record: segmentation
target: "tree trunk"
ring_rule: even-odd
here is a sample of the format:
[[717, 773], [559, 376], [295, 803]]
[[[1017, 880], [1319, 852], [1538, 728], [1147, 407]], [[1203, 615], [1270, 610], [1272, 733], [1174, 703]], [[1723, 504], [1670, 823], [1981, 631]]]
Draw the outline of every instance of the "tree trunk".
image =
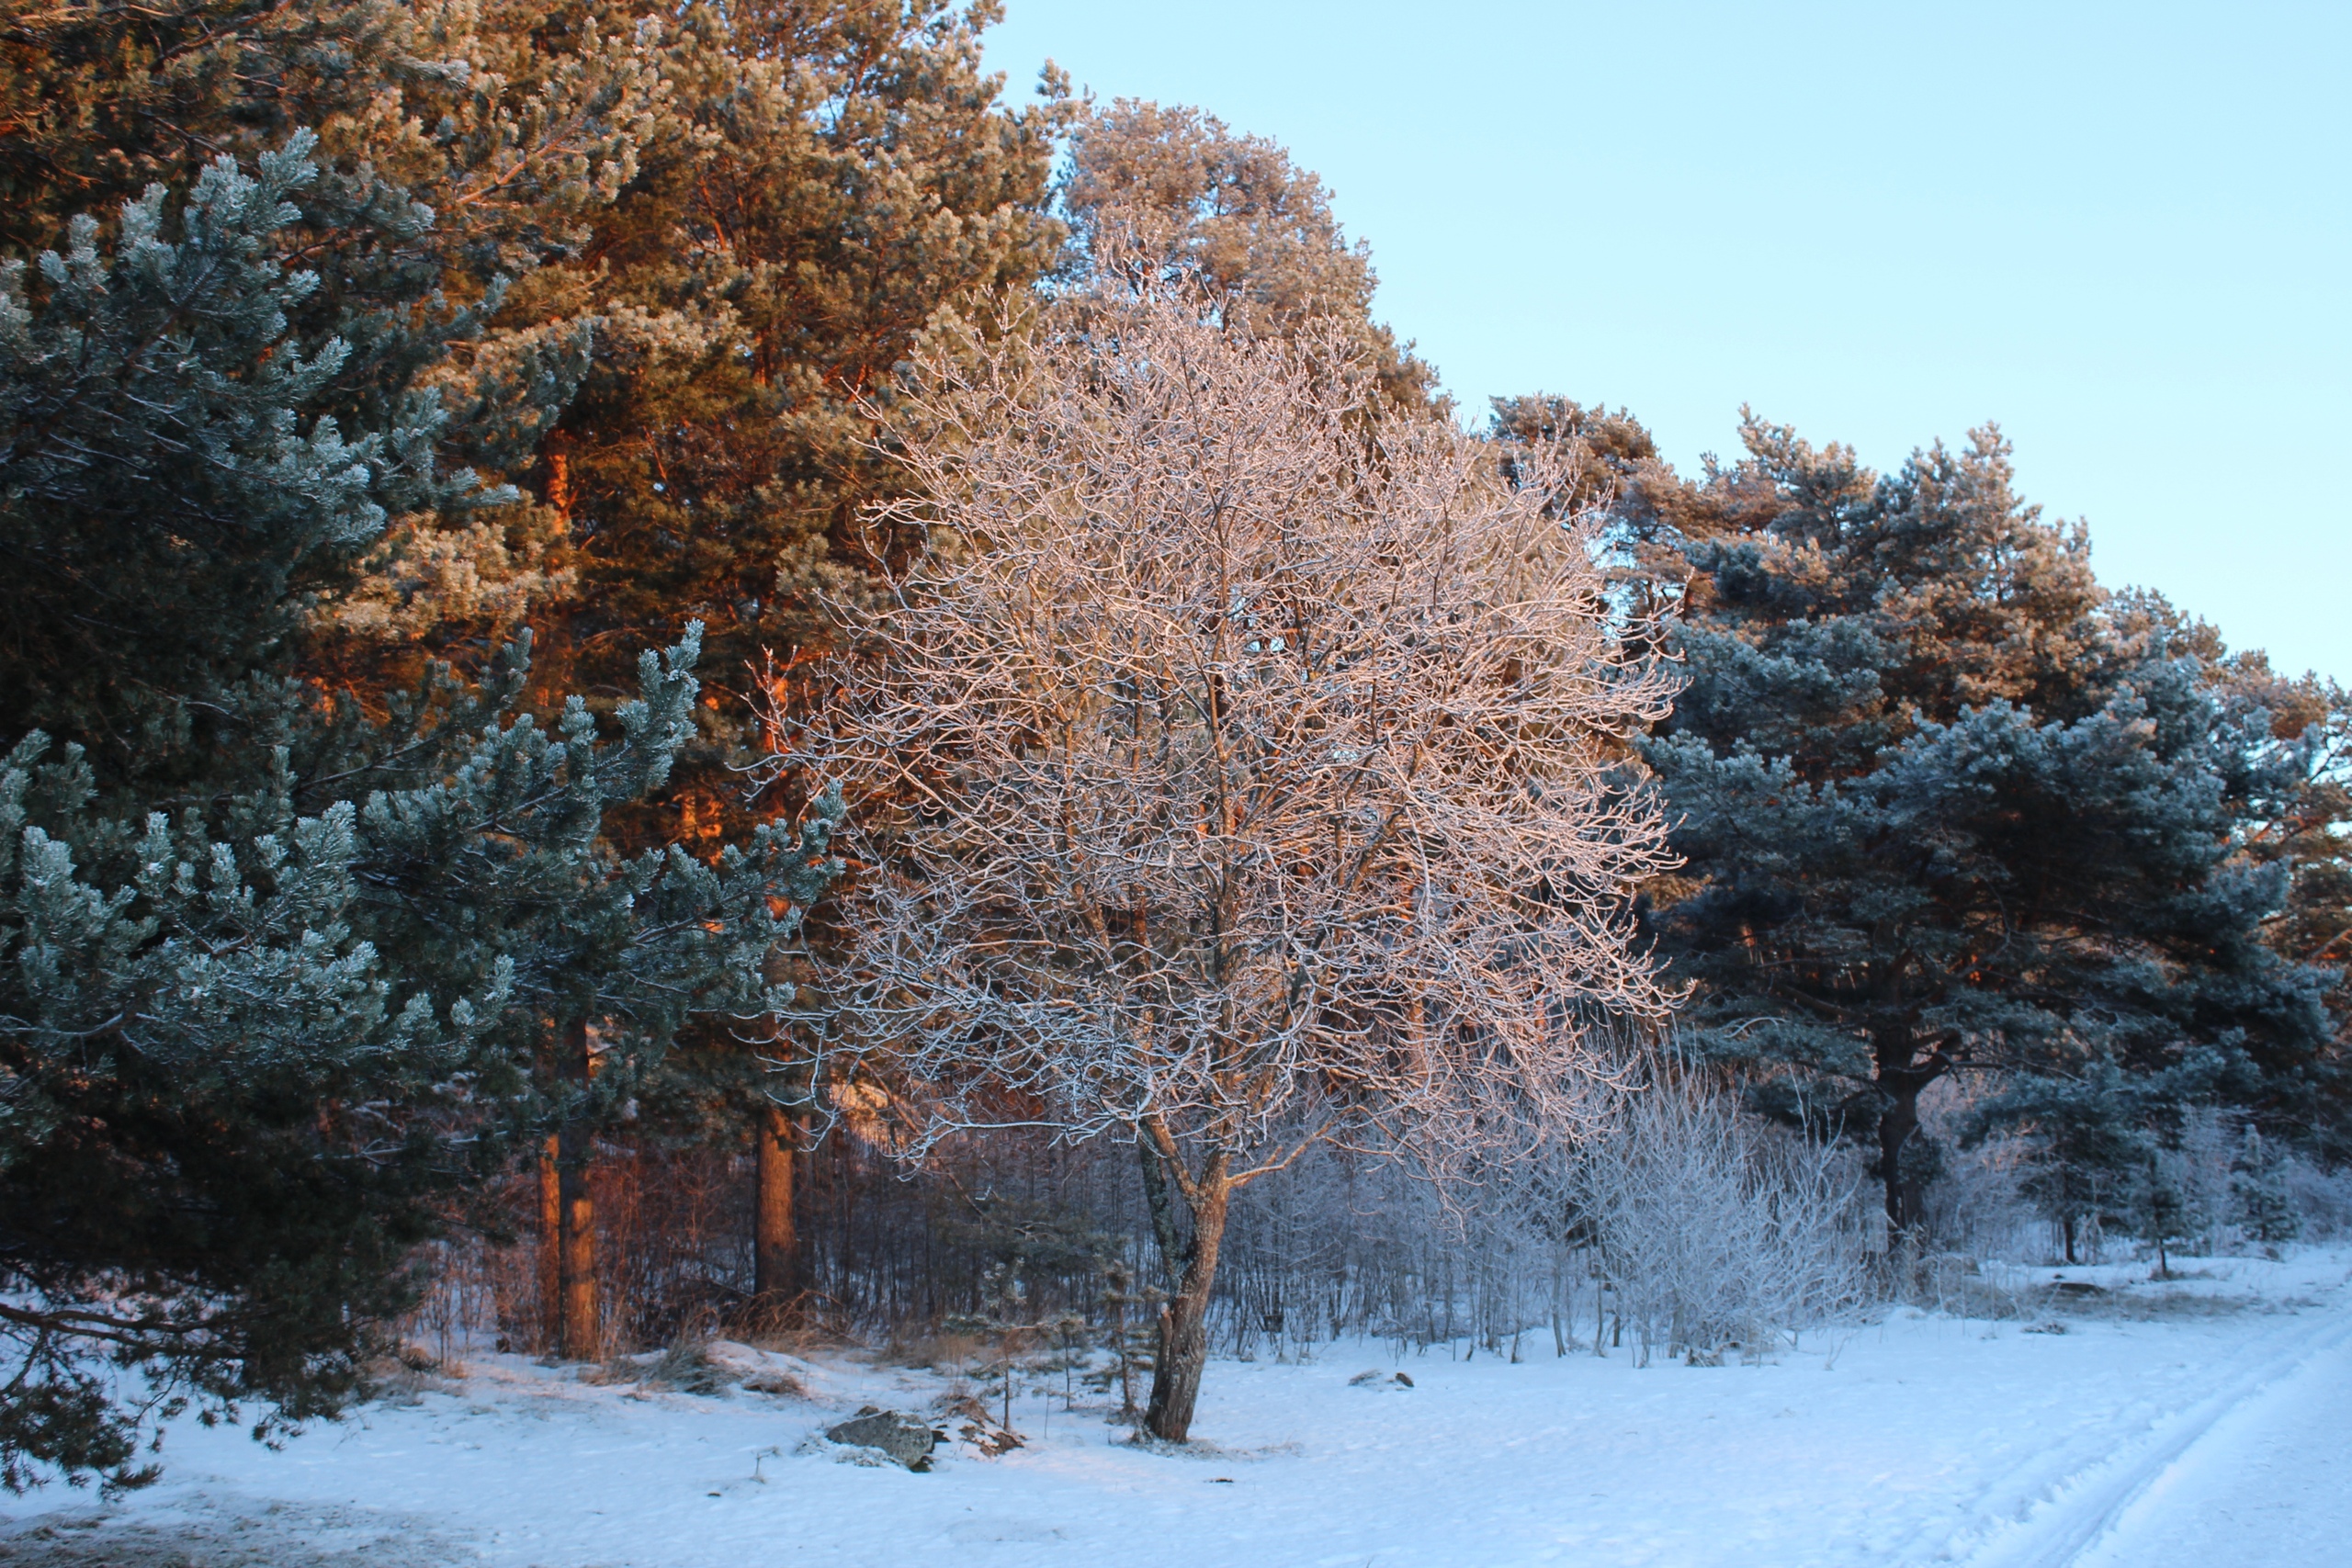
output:
[[[1214, 1155], [1197, 1178], [1188, 1182], [1171, 1182], [1161, 1168], [1162, 1156], [1147, 1138], [1140, 1138], [1147, 1192], [1163, 1257], [1174, 1277], [1175, 1289], [1160, 1310], [1153, 1380], [1143, 1423], [1151, 1436], [1178, 1444], [1188, 1440], [1206, 1359], [1206, 1319], [1231, 1194], [1227, 1156]], [[1180, 1201], [1189, 1212], [1190, 1235], [1179, 1240], [1175, 1210]]]
[[1566, 1338], [1564, 1319], [1567, 1307], [1566, 1265], [1563, 1252], [1555, 1247], [1554, 1256], [1554, 1272], [1551, 1325], [1555, 1346], [1555, 1358], [1564, 1358], [1567, 1352]]
[[[602, 1354], [596, 1263], [594, 1209], [588, 1180], [594, 1134], [586, 1115], [577, 1113], [565, 1121], [558, 1134], [559, 1259], [560, 1314], [560, 1354], [573, 1359], [595, 1359]], [[561, 1072], [577, 1087], [584, 1089], [593, 1070], [585, 1021], [567, 1025], [562, 1044]]]
[[774, 1100], [763, 1099], [755, 1141], [757, 1148], [754, 1218], [754, 1300], [762, 1312], [775, 1314], [788, 1302], [797, 1284], [798, 1241], [794, 1207], [794, 1168], [799, 1133], [790, 1115]]
[[1136, 1410], [1134, 1397], [1132, 1345], [1128, 1333], [1125, 1318], [1126, 1298], [1122, 1294], [1114, 1296], [1112, 1302], [1112, 1342], [1115, 1350], [1122, 1396], [1121, 1415], [1132, 1419]]
[[1880, 1162], [1884, 1189], [1890, 1250], [1919, 1223], [1920, 1198], [1916, 1183], [1906, 1179], [1902, 1168], [1902, 1152], [1917, 1127], [1917, 1089], [1885, 1085], [1888, 1101], [1882, 1112], [1879, 1124]]
[[1878, 1129], [1881, 1173], [1884, 1187], [1890, 1257], [1906, 1235], [1917, 1237], [1924, 1224], [1924, 1183], [1904, 1170], [1903, 1153], [1919, 1127], [1918, 1099], [1925, 1088], [1940, 1077], [1951, 1064], [1940, 1049], [1932, 1049], [1923, 1063], [1907, 1028], [1881, 1036], [1875, 1046], [1875, 1079], [1883, 1102]]
[[1230, 1194], [1220, 1186], [1214, 1195], [1205, 1192], [1193, 1217], [1193, 1235], [1177, 1292], [1161, 1306], [1159, 1351], [1146, 1416], [1146, 1427], [1154, 1436], [1171, 1442], [1187, 1442], [1206, 1359], [1206, 1316]]
[[543, 1141], [537, 1168], [538, 1187], [539, 1235], [537, 1263], [539, 1349], [553, 1351], [561, 1344], [560, 1291], [561, 1287], [560, 1246], [561, 1210], [559, 1170], [559, 1136], [551, 1134]]

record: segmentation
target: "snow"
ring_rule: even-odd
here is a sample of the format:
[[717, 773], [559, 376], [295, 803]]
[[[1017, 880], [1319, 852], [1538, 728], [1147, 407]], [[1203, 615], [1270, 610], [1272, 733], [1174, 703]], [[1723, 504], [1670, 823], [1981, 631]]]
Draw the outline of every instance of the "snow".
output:
[[[175, 1542], [174, 1562], [410, 1565], [482, 1562], [506, 1568], [741, 1568], [748, 1562], [888, 1568], [943, 1558], [962, 1564], [1162, 1564], [1176, 1555], [1198, 1568], [1397, 1568], [1406, 1564], [1976, 1564], [1998, 1568], [2078, 1562], [2086, 1568], [2248, 1562], [2249, 1531], [2299, 1549], [2264, 1559], [2291, 1568], [2329, 1560], [2317, 1541], [2345, 1540], [2352, 1490], [2337, 1429], [2352, 1393], [2352, 1252], [2312, 1249], [2286, 1261], [2178, 1260], [2203, 1279], [2146, 1285], [2146, 1268], [2016, 1271], [2011, 1282], [2097, 1282], [2109, 1293], [2061, 1311], [2061, 1334], [1906, 1310], [1749, 1366], [1634, 1368], [1630, 1354], [1552, 1356], [1548, 1334], [1521, 1341], [1522, 1361], [1343, 1343], [1306, 1365], [1216, 1361], [1208, 1370], [1195, 1453], [1139, 1450], [1095, 1412], [1030, 1393], [1014, 1409], [1029, 1446], [995, 1460], [946, 1450], [931, 1474], [845, 1463], [808, 1439], [865, 1404], [920, 1410], [947, 1388], [943, 1377], [842, 1354], [799, 1359], [725, 1347], [734, 1370], [790, 1376], [810, 1398], [736, 1391], [716, 1398], [594, 1383], [513, 1357], [476, 1357], [464, 1380], [267, 1450], [230, 1430], [174, 1429], [164, 1483], [113, 1506], [57, 1490], [0, 1504], [0, 1564], [139, 1562], [141, 1543]], [[1415, 1386], [1349, 1382], [1374, 1365], [1408, 1371]]]
[[2345, 1423], [2352, 1412], [2352, 1334], [2327, 1343], [2256, 1394], [2226, 1411], [2205, 1436], [2163, 1470], [2117, 1519], [2115, 1529], [2079, 1559], [2083, 1568], [2211, 1568], [2242, 1559], [2255, 1542], [2265, 1568], [2339, 1568], [2352, 1553], [2352, 1447], [2345, 1443]]

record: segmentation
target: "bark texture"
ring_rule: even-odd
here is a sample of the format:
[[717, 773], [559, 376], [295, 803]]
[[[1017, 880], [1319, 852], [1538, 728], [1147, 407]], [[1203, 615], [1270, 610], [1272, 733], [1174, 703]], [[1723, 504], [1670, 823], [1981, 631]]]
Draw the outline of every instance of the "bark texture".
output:
[[[1213, 1163], [1213, 1171], [1191, 1186], [1189, 1235], [1171, 1252], [1162, 1247], [1174, 1278], [1174, 1290], [1160, 1309], [1153, 1380], [1145, 1415], [1146, 1430], [1165, 1442], [1188, 1442], [1207, 1356], [1207, 1317], [1232, 1191], [1221, 1158]], [[1159, 1182], [1154, 1197], [1156, 1224], [1160, 1223], [1159, 1210], [1181, 1200]], [[1148, 1167], [1157, 1161], [1147, 1154]]]
[[[603, 1353], [598, 1288], [594, 1204], [589, 1182], [594, 1136], [589, 1122], [576, 1115], [562, 1125], [557, 1139], [560, 1354], [571, 1359], [597, 1359]], [[585, 1023], [568, 1025], [563, 1041], [561, 1071], [576, 1088], [585, 1089], [594, 1069]]]
[[795, 1212], [795, 1167], [798, 1147], [798, 1129], [789, 1112], [773, 1101], [763, 1101], [756, 1138], [756, 1185], [754, 1207], [754, 1296], [762, 1310], [773, 1312], [788, 1303], [797, 1287], [798, 1239]]
[[559, 1136], [549, 1135], [543, 1142], [537, 1164], [539, 1228], [537, 1269], [542, 1348], [554, 1349], [561, 1345], [561, 1213]]

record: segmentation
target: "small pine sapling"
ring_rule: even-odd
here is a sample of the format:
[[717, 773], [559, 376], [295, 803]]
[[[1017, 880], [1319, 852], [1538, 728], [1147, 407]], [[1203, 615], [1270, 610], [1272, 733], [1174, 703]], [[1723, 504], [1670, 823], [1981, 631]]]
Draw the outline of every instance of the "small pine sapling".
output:
[[996, 1355], [978, 1370], [984, 1378], [993, 1372], [1001, 1379], [1001, 1425], [1008, 1433], [1013, 1431], [1012, 1414], [1020, 1350], [1024, 1342], [1048, 1325], [1028, 1320], [1028, 1287], [1011, 1263], [1001, 1262], [991, 1265], [982, 1276], [978, 1311], [950, 1315], [944, 1325], [953, 1332], [995, 1341]]
[[1165, 1293], [1139, 1281], [1133, 1268], [1123, 1260], [1111, 1259], [1102, 1265], [1102, 1293], [1100, 1299], [1107, 1323], [1102, 1341], [1111, 1353], [1110, 1365], [1090, 1375], [1089, 1382], [1106, 1390], [1114, 1382], [1120, 1390], [1121, 1405], [1117, 1419], [1131, 1426], [1140, 1418], [1141, 1411], [1136, 1401], [1135, 1386], [1136, 1372], [1151, 1373], [1157, 1339], [1155, 1312]]
[[2159, 1151], [2151, 1154], [2133, 1193], [2132, 1217], [2143, 1239], [2154, 1242], [2158, 1252], [2157, 1280], [2168, 1280], [2174, 1277], [2169, 1266], [2168, 1247], [2188, 1241], [2197, 1229], [2193, 1210], [2172, 1163]]
[[1035, 1363], [1035, 1370], [1048, 1378], [1058, 1371], [1064, 1382], [1065, 1413], [1075, 1410], [1075, 1375], [1080, 1370], [1091, 1367], [1095, 1337], [1092, 1327], [1081, 1314], [1066, 1311], [1040, 1325], [1046, 1341], [1046, 1353]]

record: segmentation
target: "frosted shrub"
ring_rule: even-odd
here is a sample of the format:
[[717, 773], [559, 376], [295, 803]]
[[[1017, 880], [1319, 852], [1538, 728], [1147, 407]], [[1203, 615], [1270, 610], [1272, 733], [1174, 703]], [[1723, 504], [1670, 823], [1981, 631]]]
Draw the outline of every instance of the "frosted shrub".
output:
[[2352, 1234], [2352, 1172], [2324, 1170], [2294, 1157], [2280, 1161], [2279, 1179], [2302, 1237], [2312, 1240], [2336, 1240]]
[[1632, 1099], [1611, 1134], [1589, 1149], [1578, 1170], [1582, 1201], [1596, 1235], [1601, 1263], [1641, 1356], [1762, 1342], [1853, 1310], [1866, 1296], [1865, 1227], [1850, 1159], [1833, 1149], [1772, 1133], [1718, 1096], [1663, 1084]]
[[1923, 1217], [1933, 1247], [1945, 1258], [1980, 1264], [1991, 1258], [2019, 1258], [2052, 1252], [2049, 1220], [2025, 1192], [2033, 1148], [2023, 1139], [1997, 1134], [1973, 1141], [1965, 1135], [1968, 1121], [1987, 1093], [1981, 1081], [1947, 1077], [1931, 1086], [1920, 1096], [1922, 1132], [1939, 1150], [1938, 1173], [1923, 1192]]
[[[2173, 1145], [2159, 1149], [2156, 1158], [2162, 1181], [2178, 1195], [2183, 1213], [2181, 1236], [2193, 1252], [2212, 1255], [2234, 1249], [2242, 1241], [2236, 1221], [2244, 1209], [2237, 1193], [2242, 1132], [2235, 1120], [2211, 1107], [2195, 1107], [2185, 1111]], [[2159, 1238], [2144, 1235], [2142, 1239], [2152, 1244]]]
[[1922, 1199], [1928, 1235], [1939, 1254], [1980, 1263], [1994, 1258], [2015, 1258], [2050, 1251], [2049, 1223], [2021, 1190], [2027, 1150], [2018, 1139], [1995, 1138], [1975, 1146], [1952, 1150]]

